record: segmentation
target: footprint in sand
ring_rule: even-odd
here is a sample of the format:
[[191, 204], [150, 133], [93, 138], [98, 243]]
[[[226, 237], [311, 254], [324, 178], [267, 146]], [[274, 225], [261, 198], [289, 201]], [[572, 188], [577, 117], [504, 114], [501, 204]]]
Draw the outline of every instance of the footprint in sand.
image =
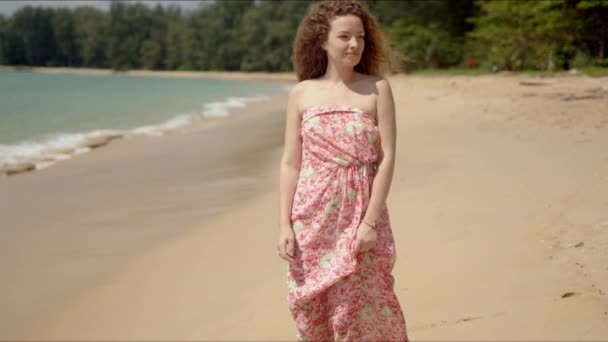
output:
[[561, 295], [561, 298], [566, 298], [574, 296], [578, 294], [579, 293], [573, 292], [566, 292]]
[[[440, 322], [436, 322], [430, 323], [418, 328], [414, 328], [414, 330], [422, 330], [437, 327], [446, 326], [450, 325], [463, 323], [484, 318], [484, 316], [470, 316], [462, 318], [451, 321], [441, 320]], [[495, 317], [500, 316], [505, 314], [505, 312], [499, 312], [492, 315], [491, 316], [491, 317]]]

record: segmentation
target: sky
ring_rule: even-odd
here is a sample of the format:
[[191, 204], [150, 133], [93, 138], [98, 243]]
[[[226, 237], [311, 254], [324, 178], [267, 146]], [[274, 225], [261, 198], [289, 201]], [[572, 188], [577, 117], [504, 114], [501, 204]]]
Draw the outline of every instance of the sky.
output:
[[[0, 14], [7, 16], [11, 16], [18, 9], [27, 5], [50, 7], [62, 7], [73, 8], [81, 6], [93, 6], [103, 10], [108, 10], [110, 6], [111, 1], [107, 0], [72, 0], [68, 1], [64, 0], [28, 0], [10, 1], [0, 0]], [[152, 7], [159, 3], [165, 6], [172, 4], [179, 5], [184, 10], [196, 9], [199, 5], [200, 1], [176, 0], [132, 0], [131, 2], [140, 2]]]

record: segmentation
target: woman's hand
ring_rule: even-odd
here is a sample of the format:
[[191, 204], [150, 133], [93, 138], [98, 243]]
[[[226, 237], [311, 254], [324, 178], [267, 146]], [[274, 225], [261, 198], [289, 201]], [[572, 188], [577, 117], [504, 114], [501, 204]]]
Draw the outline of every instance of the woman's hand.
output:
[[279, 256], [290, 263], [295, 261], [293, 257], [294, 256], [295, 242], [295, 238], [294, 233], [290, 225], [281, 225], [280, 229], [279, 238], [277, 245], [277, 252]]
[[357, 230], [356, 237], [354, 244], [354, 252], [356, 253], [369, 251], [375, 247], [377, 242], [377, 232], [372, 228], [368, 225], [362, 222], [361, 222]]

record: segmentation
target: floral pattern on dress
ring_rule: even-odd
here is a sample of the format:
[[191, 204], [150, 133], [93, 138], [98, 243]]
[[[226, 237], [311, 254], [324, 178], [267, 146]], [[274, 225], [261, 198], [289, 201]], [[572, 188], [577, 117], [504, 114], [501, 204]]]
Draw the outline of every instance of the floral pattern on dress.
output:
[[387, 207], [383, 209], [377, 224], [378, 241], [373, 249], [364, 253], [353, 253], [356, 232], [368, 206], [380, 150], [380, 136], [372, 114], [355, 107], [343, 106], [314, 106], [305, 110], [302, 115], [302, 162], [293, 202], [291, 220], [296, 242], [295, 262], [289, 264], [287, 275], [289, 308], [294, 318], [297, 328], [296, 337], [302, 341], [322, 340], [361, 341], [407, 341], [405, 320], [398, 300], [393, 290], [394, 279], [391, 273], [395, 262], [395, 247]]

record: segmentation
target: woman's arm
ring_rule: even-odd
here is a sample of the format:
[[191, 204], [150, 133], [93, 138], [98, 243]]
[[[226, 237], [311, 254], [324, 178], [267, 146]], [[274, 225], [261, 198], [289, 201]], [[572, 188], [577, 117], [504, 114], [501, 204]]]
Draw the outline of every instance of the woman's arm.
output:
[[280, 166], [280, 225], [291, 225], [291, 214], [292, 206], [301, 164], [301, 143], [300, 128], [301, 120], [297, 104], [297, 98], [300, 86], [296, 85], [291, 89], [288, 100], [286, 118], [285, 135], [284, 148]]
[[277, 244], [277, 248], [279, 256], [288, 261], [293, 262], [295, 243], [294, 235], [291, 224], [291, 215], [292, 207], [301, 165], [301, 142], [300, 128], [301, 120], [298, 108], [298, 98], [301, 86], [300, 82], [291, 89], [288, 100], [286, 117], [284, 149], [280, 165], [280, 198], [279, 239]]
[[395, 106], [391, 88], [387, 80], [381, 79], [376, 83], [378, 90], [377, 104], [376, 108], [381, 147], [377, 172], [373, 181], [369, 204], [363, 219], [366, 223], [376, 224], [384, 208], [391, 184], [393, 176], [395, 161], [396, 139], [396, 129]]

